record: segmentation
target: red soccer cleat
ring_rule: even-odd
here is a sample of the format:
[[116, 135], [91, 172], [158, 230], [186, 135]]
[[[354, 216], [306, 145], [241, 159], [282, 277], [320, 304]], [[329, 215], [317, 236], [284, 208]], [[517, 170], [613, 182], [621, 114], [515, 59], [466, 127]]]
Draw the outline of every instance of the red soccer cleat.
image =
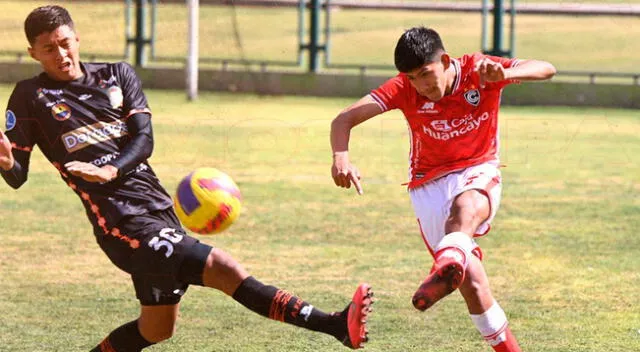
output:
[[346, 346], [352, 349], [356, 349], [363, 348], [365, 343], [368, 341], [367, 319], [369, 314], [372, 310], [371, 306], [373, 303], [372, 299], [373, 293], [369, 284], [363, 283], [358, 286], [351, 301], [343, 313], [346, 313], [347, 317], [347, 327], [348, 333], [342, 342]]
[[[436, 255], [436, 261], [433, 266], [430, 273], [415, 293], [412, 299], [412, 303], [416, 309], [423, 311], [429, 308], [438, 301], [454, 291], [462, 284], [465, 274], [464, 263], [464, 256], [456, 255], [459, 253], [451, 253], [455, 255]], [[446, 249], [447, 252], [452, 249]]]

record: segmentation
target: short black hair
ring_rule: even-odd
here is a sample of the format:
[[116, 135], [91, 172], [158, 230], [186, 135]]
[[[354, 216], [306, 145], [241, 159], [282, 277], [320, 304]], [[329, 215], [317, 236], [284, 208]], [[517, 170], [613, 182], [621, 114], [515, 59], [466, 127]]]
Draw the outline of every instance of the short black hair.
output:
[[394, 55], [395, 65], [398, 71], [406, 73], [422, 66], [427, 63], [434, 62], [439, 59], [441, 53], [445, 52], [444, 46], [439, 35], [435, 30], [423, 26], [419, 27], [415, 27], [405, 31], [399, 39], [395, 49]]
[[33, 45], [36, 39], [40, 34], [54, 31], [57, 28], [65, 25], [69, 26], [72, 30], [75, 30], [73, 21], [68, 11], [63, 7], [55, 5], [48, 5], [34, 9], [27, 17], [24, 23], [24, 27], [25, 33], [30, 45]]

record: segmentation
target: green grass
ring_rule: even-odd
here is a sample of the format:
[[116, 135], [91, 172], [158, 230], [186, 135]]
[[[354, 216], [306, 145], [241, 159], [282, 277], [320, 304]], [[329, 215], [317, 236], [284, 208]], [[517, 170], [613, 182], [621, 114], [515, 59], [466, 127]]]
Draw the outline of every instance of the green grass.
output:
[[[181, 177], [197, 166], [215, 166], [229, 173], [238, 183], [245, 197], [242, 216], [227, 232], [215, 237], [198, 236], [204, 242], [226, 249], [262, 281], [288, 289], [324, 310], [343, 309], [358, 281], [370, 281], [378, 299], [370, 324], [372, 340], [366, 351], [454, 351], [467, 352], [490, 351], [472, 326], [461, 297], [455, 293], [424, 313], [415, 312], [409, 298], [429, 270], [431, 259], [423, 245], [404, 186], [408, 143], [406, 126], [398, 112], [370, 120], [353, 131], [351, 154], [363, 174], [365, 195], [336, 188], [330, 179], [329, 122], [351, 100], [202, 93], [198, 102], [187, 105], [182, 92], [148, 91], [153, 112], [156, 147], [151, 162], [166, 188], [172, 191]], [[538, 352], [623, 352], [640, 350], [640, 311], [638, 307], [640, 204], [640, 120], [636, 111], [557, 108], [508, 108], [503, 108], [501, 126], [504, 186], [503, 201], [490, 235], [480, 240], [492, 287], [525, 351]], [[96, 244], [80, 203], [38, 151], [33, 156], [29, 182], [16, 192], [0, 184], [0, 242], [0, 328], [0, 351], [87, 351], [115, 327], [136, 317], [139, 308], [128, 277], [109, 262]], [[184, 299], [175, 337], [150, 351], [345, 351], [334, 338], [297, 329], [259, 317], [218, 292], [193, 286]], [[6, 101], [12, 87], [0, 86], [0, 96]]]
[[[640, 38], [640, 19], [624, 17], [582, 17], [522, 15], [517, 17], [515, 54], [522, 58], [537, 58], [551, 61], [560, 70], [580, 70], [626, 72], [637, 72], [638, 59], [636, 53], [640, 52], [640, 42], [631, 38]], [[400, 34], [407, 28], [419, 25], [431, 26], [441, 33], [447, 50], [455, 56], [481, 49], [481, 16], [476, 14], [403, 11], [337, 10], [332, 13], [331, 63], [366, 65], [372, 64], [393, 66], [393, 49]], [[297, 10], [290, 8], [241, 8], [202, 6], [200, 18], [200, 57], [259, 60], [282, 60], [292, 62], [297, 61]], [[74, 17], [82, 40], [82, 49], [85, 54], [123, 55], [125, 40], [124, 3], [98, 3], [71, 1], [59, 1], [67, 6]], [[161, 4], [159, 8], [158, 37], [156, 48], [158, 57], [183, 57], [187, 50], [187, 10], [183, 4]], [[3, 10], [0, 14], [0, 36], [3, 51], [25, 51], [26, 45], [22, 28], [23, 22], [29, 11], [43, 2], [27, 0], [1, 1]], [[235, 40], [233, 22], [237, 18], [239, 39]], [[625, 3], [638, 4], [640, 0], [633, 0]], [[603, 1], [603, 3], [620, 3], [620, 1]], [[15, 56], [6, 56], [5, 59], [15, 60]]]

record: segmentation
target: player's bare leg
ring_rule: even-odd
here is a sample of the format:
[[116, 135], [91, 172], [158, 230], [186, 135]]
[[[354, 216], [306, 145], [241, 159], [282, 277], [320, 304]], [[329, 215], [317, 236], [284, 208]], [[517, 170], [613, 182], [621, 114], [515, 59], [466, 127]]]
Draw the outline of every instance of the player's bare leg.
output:
[[522, 352], [516, 339], [513, 335], [509, 327], [506, 315], [492, 295], [486, 273], [480, 259], [474, 256], [471, 260], [467, 268], [467, 277], [459, 289], [466, 302], [472, 321], [478, 330], [490, 346], [497, 352]]
[[228, 254], [218, 248], [214, 248], [209, 255], [203, 274], [203, 284], [208, 287], [219, 289], [249, 309], [265, 317], [334, 336], [346, 346], [353, 349], [361, 348], [368, 339], [367, 322], [368, 316], [371, 311], [372, 299], [373, 294], [369, 285], [365, 284], [359, 285], [351, 301], [343, 311], [328, 314], [321, 311], [297, 297], [283, 290], [263, 284], [248, 274], [244, 268]]
[[179, 304], [173, 305], [145, 306], [141, 306], [141, 312], [138, 324], [141, 335], [149, 342], [157, 343], [168, 339], [172, 337], [174, 333], [179, 310]]
[[485, 195], [476, 190], [469, 190], [457, 196], [452, 205], [450, 215], [445, 224], [445, 230], [447, 234], [435, 249], [434, 262], [430, 273], [415, 293], [412, 300], [415, 307], [420, 310], [426, 310], [438, 301], [454, 291], [464, 282], [466, 269], [471, 257], [475, 246], [472, 237], [476, 230], [490, 215], [490, 209], [489, 202]]
[[[470, 248], [465, 245], [464, 237], [452, 241], [446, 237], [463, 233], [468, 235], [470, 240], [479, 226], [490, 216], [490, 207], [489, 200], [483, 192], [475, 190], [470, 190], [459, 195], [453, 203], [449, 217], [445, 225], [445, 230], [449, 235], [445, 236], [445, 245], [438, 252], [445, 252], [450, 251], [451, 255], [447, 256], [436, 256], [434, 267], [438, 268], [453, 262], [454, 269], [447, 270], [437, 278], [441, 281], [433, 279], [433, 274], [428, 277], [425, 283], [435, 282], [430, 291], [428, 285], [425, 290], [424, 285], [420, 288], [428, 292], [433, 292], [435, 288], [444, 286], [442, 282], [447, 284], [445, 293], [442, 298], [456, 289], [452, 283], [458, 284], [467, 305], [473, 323], [491, 347], [497, 352], [520, 352], [521, 350], [509, 327], [505, 313], [492, 296], [487, 276], [481, 261], [482, 253], [478, 248]], [[447, 249], [447, 242], [452, 242], [454, 249]], [[464, 253], [464, 260], [450, 260], [452, 259], [460, 259], [459, 253]]]

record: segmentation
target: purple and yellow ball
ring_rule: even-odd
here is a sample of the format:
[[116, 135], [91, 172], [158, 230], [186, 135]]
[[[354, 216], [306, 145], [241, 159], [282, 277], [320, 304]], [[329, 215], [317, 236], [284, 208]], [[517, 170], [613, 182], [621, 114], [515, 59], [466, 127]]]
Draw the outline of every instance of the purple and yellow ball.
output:
[[176, 213], [184, 226], [195, 233], [204, 234], [215, 234], [224, 231], [238, 218], [242, 205], [242, 197], [238, 187], [231, 177], [215, 168], [202, 167], [195, 170], [183, 178], [179, 184], [174, 199]]

